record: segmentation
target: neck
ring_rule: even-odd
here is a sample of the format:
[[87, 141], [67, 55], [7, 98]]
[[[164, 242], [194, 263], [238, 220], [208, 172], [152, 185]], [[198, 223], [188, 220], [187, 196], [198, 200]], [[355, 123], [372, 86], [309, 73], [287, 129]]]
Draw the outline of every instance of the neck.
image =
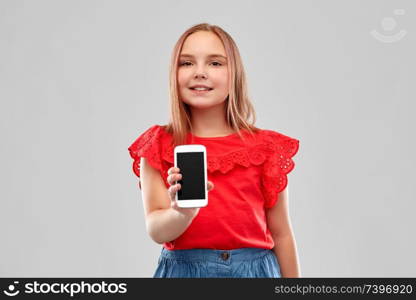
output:
[[225, 106], [226, 102], [224, 100], [221, 104], [207, 108], [197, 108], [190, 106], [191, 114], [191, 121], [193, 129], [193, 134], [199, 136], [214, 136], [225, 135], [233, 133], [232, 127], [231, 129], [226, 122], [225, 115]]

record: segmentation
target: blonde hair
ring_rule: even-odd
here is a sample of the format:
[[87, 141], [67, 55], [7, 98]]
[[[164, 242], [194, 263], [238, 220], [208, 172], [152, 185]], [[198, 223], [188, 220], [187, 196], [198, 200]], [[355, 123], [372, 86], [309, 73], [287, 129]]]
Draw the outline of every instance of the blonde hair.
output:
[[[192, 132], [191, 113], [188, 105], [179, 99], [177, 78], [178, 62], [183, 45], [187, 37], [193, 33], [200, 31], [207, 31], [216, 34], [223, 43], [228, 60], [229, 92], [226, 105], [226, 121], [229, 127], [236, 131], [240, 137], [244, 140], [244, 138], [241, 134], [240, 129], [246, 129], [251, 135], [261, 129], [254, 126], [256, 119], [255, 111], [248, 95], [246, 77], [240, 54], [237, 46], [230, 35], [218, 26], [205, 23], [201, 23], [191, 27], [182, 34], [176, 43], [173, 50], [171, 59], [169, 81], [170, 89], [169, 93], [170, 99], [170, 122], [166, 125], [162, 127], [173, 136], [173, 144], [177, 145], [184, 144], [187, 136], [188, 132]], [[248, 120], [252, 118], [251, 122]]]

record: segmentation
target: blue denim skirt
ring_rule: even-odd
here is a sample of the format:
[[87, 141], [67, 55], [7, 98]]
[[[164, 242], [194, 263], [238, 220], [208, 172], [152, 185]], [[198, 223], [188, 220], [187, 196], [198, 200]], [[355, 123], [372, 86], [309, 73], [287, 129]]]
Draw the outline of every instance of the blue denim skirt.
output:
[[161, 254], [158, 261], [158, 266], [152, 278], [205, 278], [209, 277], [216, 278], [281, 278], [280, 268], [275, 253], [271, 249], [253, 248], [243, 248], [230, 250], [200, 249], [168, 250], [162, 247]]

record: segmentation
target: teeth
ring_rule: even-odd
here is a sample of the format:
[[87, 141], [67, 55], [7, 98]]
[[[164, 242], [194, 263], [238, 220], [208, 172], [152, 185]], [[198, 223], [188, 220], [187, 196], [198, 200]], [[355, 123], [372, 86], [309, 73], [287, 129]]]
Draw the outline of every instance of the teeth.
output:
[[191, 89], [198, 90], [209, 90], [209, 88], [196, 87], [194, 88]]

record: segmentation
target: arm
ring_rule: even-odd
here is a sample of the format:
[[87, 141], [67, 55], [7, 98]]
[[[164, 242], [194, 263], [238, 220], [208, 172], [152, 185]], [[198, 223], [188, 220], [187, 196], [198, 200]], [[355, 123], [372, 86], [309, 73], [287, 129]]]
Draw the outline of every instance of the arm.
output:
[[140, 161], [140, 172], [141, 170], [140, 184], [144, 206], [146, 222], [146, 228], [149, 235], [156, 243], [162, 244], [173, 240], [180, 236], [188, 227], [194, 219], [180, 213], [171, 207], [171, 201], [168, 194], [168, 191], [158, 170], [154, 168], [147, 162], [146, 158], [142, 157]]
[[275, 246], [273, 249], [277, 257], [280, 267], [282, 277], [300, 277], [300, 269], [295, 240], [290, 221], [288, 203], [288, 185], [283, 191], [278, 194], [278, 200], [276, 204], [266, 211], [267, 223], [274, 240]]

